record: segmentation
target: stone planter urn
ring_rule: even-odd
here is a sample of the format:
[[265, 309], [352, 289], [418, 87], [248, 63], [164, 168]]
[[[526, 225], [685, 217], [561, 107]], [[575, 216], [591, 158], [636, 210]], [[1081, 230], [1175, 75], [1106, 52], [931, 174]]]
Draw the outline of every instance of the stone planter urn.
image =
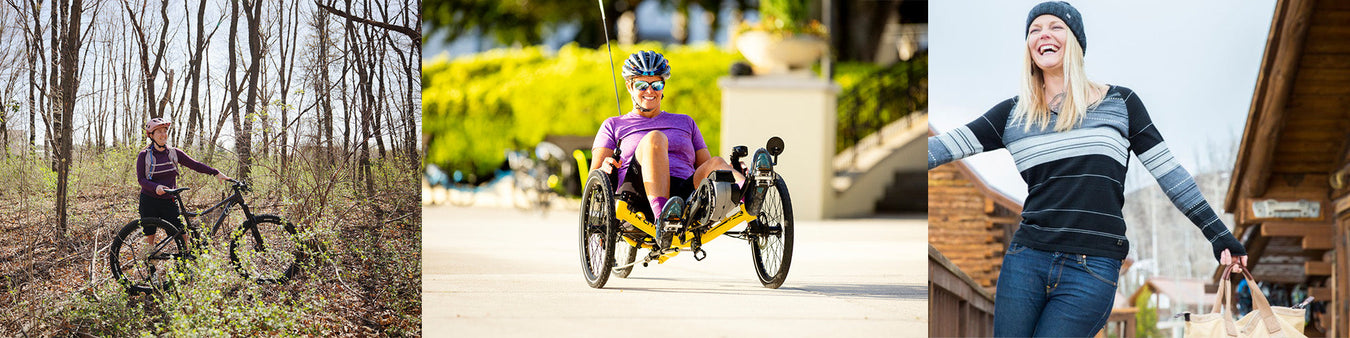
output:
[[822, 37], [806, 34], [801, 34], [785, 37], [780, 35], [762, 31], [752, 30], [740, 34], [737, 38], [736, 43], [737, 48], [746, 59], [751, 63], [756, 75], [781, 74], [792, 74], [796, 73], [809, 74], [809, 67], [821, 58], [828, 49], [828, 45]]

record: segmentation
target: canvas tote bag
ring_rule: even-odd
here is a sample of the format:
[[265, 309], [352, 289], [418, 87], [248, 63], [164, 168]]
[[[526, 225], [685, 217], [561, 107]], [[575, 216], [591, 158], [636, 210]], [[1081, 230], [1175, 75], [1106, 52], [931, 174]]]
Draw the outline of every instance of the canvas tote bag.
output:
[[[1305, 310], [1286, 307], [1272, 307], [1244, 265], [1235, 260], [1224, 272], [1221, 280], [1216, 302], [1209, 314], [1190, 315], [1185, 325], [1185, 338], [1249, 337], [1257, 338], [1272, 337], [1306, 337], [1303, 333], [1305, 322]], [[1232, 309], [1229, 304], [1233, 297], [1230, 285], [1230, 274], [1234, 265], [1241, 267], [1243, 276], [1247, 281], [1252, 294], [1253, 310], [1235, 322], [1232, 318]]]

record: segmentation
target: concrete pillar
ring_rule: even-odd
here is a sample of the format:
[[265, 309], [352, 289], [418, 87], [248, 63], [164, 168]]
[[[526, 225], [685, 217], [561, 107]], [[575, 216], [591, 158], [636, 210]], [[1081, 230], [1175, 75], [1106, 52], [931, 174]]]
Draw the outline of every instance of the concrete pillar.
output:
[[722, 95], [721, 148], [714, 153], [728, 157], [732, 146], [741, 145], [749, 146], [751, 155], [772, 136], [781, 136], [785, 144], [776, 169], [786, 182], [790, 192], [795, 220], [817, 220], [833, 217], [832, 208], [835, 194], [829, 184], [833, 176], [832, 163], [835, 152], [837, 95], [840, 90], [838, 85], [827, 80], [787, 75], [769, 76], [726, 77], [719, 79]]

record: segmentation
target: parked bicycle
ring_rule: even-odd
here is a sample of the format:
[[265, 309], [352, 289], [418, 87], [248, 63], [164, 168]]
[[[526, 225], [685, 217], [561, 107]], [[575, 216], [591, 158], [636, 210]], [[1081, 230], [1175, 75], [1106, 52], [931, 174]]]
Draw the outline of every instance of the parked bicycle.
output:
[[555, 190], [565, 176], [570, 174], [570, 167], [565, 163], [566, 155], [558, 145], [545, 141], [536, 146], [535, 157], [531, 158], [527, 152], [521, 151], [507, 151], [507, 157], [512, 173], [516, 195], [512, 197], [513, 204], [518, 208], [527, 211], [532, 210], [547, 211], [553, 200], [560, 194]]
[[[185, 229], [180, 229], [164, 219], [150, 217], [133, 220], [122, 227], [113, 240], [109, 256], [109, 264], [113, 277], [131, 293], [150, 292], [168, 287], [168, 273], [183, 260], [195, 259], [193, 249], [207, 247], [208, 239], [214, 237], [233, 207], [237, 206], [243, 211], [244, 221], [229, 233], [229, 257], [237, 272], [244, 278], [261, 283], [284, 283], [296, 273], [300, 245], [297, 239], [295, 226], [276, 215], [252, 213], [242, 194], [252, 191], [248, 184], [237, 180], [231, 180], [233, 193], [215, 205], [200, 212], [187, 212], [180, 195], [191, 188], [164, 189], [165, 193], [172, 195], [184, 219]], [[217, 210], [221, 212], [207, 236], [203, 236], [191, 219]], [[184, 230], [189, 235], [190, 243], [185, 241]]]

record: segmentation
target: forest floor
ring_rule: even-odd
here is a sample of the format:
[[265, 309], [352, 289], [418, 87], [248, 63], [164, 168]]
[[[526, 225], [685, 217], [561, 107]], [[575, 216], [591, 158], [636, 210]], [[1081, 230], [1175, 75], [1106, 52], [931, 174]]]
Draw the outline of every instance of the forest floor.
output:
[[[369, 176], [359, 175], [354, 160], [338, 158], [339, 163], [293, 158], [285, 163], [265, 155], [256, 160], [248, 180], [255, 190], [244, 196], [254, 214], [277, 214], [296, 225], [301, 241], [300, 271], [288, 284], [256, 284], [237, 275], [223, 253], [228, 246], [226, 233], [244, 219], [236, 209], [211, 241], [211, 248], [189, 263], [188, 272], [174, 278], [175, 288], [151, 294], [130, 296], [111, 278], [107, 255], [116, 230], [138, 217], [138, 189], [132, 167], [137, 148], [124, 147], [78, 153], [71, 174], [67, 229], [61, 233], [55, 208], [57, 176], [44, 161], [29, 154], [0, 158], [0, 175], [7, 184], [0, 191], [0, 310], [0, 332], [26, 336], [81, 335], [107, 336], [160, 335], [215, 336], [254, 335], [358, 335], [419, 336], [421, 332], [421, 225], [419, 175], [402, 160], [374, 161]], [[215, 204], [230, 191], [229, 185], [186, 169], [178, 184], [194, 189], [184, 194], [189, 210], [200, 210]], [[207, 155], [197, 158], [235, 177], [234, 158], [228, 154]], [[214, 222], [216, 215], [193, 219], [193, 223]]]

